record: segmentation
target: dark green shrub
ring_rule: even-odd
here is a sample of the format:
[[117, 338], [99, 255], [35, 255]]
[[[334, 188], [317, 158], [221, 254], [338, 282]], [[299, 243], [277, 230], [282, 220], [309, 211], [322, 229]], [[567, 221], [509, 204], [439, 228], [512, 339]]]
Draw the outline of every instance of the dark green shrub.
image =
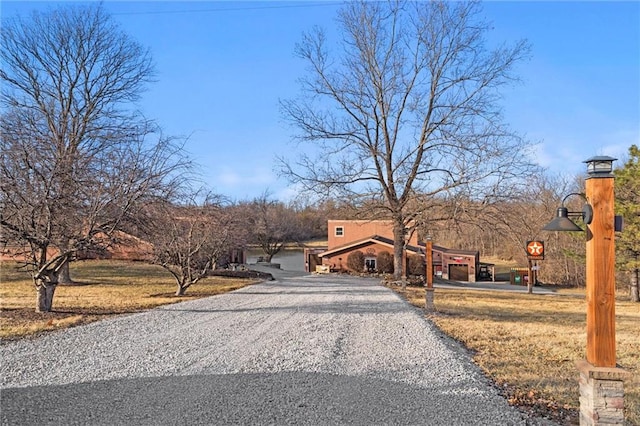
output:
[[378, 252], [377, 259], [377, 268], [378, 272], [383, 273], [392, 273], [394, 269], [393, 256], [390, 252], [386, 251]]
[[362, 272], [364, 269], [364, 265], [365, 257], [363, 251], [357, 250], [350, 253], [347, 258], [347, 267], [351, 270], [358, 272]]
[[407, 271], [408, 275], [425, 275], [426, 271], [426, 266], [424, 260], [421, 256], [413, 255], [408, 256], [408, 264]]

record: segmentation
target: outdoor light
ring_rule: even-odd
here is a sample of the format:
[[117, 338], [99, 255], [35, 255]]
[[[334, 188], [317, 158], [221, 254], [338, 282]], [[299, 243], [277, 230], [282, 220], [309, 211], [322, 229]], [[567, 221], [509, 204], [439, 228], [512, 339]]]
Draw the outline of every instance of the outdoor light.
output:
[[595, 156], [583, 162], [587, 164], [587, 173], [589, 177], [612, 177], [613, 163], [617, 159], [611, 157], [605, 156]]
[[[579, 385], [580, 415], [580, 424], [625, 424], [624, 413], [624, 390], [623, 381], [630, 377], [629, 372], [617, 367], [616, 360], [615, 314], [616, 297], [615, 278], [616, 269], [615, 252], [615, 231], [619, 228], [615, 213], [613, 157], [597, 156], [584, 161], [587, 165], [587, 177], [585, 181], [585, 194], [579, 194], [586, 202], [581, 212], [569, 212], [564, 205], [565, 197], [555, 219], [542, 229], [554, 231], [577, 231], [581, 229], [568, 218], [573, 215], [581, 215], [586, 225], [585, 269], [586, 299], [586, 358], [575, 363], [580, 373]], [[614, 400], [613, 395], [617, 404], [603, 403], [604, 398]]]
[[564, 203], [569, 196], [578, 195], [587, 201], [584, 195], [580, 193], [571, 193], [564, 197], [562, 201], [561, 207], [558, 208], [556, 217], [542, 229], [549, 231], [584, 231], [569, 218], [571, 217], [582, 218], [583, 222], [587, 225], [591, 223], [593, 216], [593, 210], [589, 202], [585, 203], [581, 212], [570, 212], [564, 205]]

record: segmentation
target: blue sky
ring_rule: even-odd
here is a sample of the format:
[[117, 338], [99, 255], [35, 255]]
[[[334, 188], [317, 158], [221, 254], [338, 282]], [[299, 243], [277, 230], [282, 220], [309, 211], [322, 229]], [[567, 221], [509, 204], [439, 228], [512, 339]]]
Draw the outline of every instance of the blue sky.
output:
[[[167, 134], [189, 136], [186, 147], [202, 168], [203, 180], [216, 192], [238, 200], [254, 198], [268, 189], [274, 198], [289, 199], [295, 191], [273, 171], [275, 155], [295, 155], [294, 146], [290, 142], [293, 130], [286, 126], [280, 114], [278, 100], [293, 97], [299, 93], [296, 80], [305, 74], [305, 64], [293, 56], [293, 51], [303, 32], [318, 24], [335, 34], [335, 15], [341, 3], [327, 1], [283, 2], [233, 2], [105, 1], [105, 7], [132, 37], [150, 49], [156, 63], [158, 81], [149, 88], [139, 106], [147, 116], [156, 119]], [[532, 44], [532, 59], [517, 68], [523, 83], [504, 91], [505, 116], [511, 127], [538, 145], [535, 160], [553, 174], [576, 175], [584, 171], [584, 160], [594, 155], [624, 156], [631, 144], [640, 144], [640, 2], [497, 2], [484, 2], [484, 14], [494, 27], [488, 38], [491, 43], [509, 42], [525, 38]], [[51, 2], [1, 1], [2, 19], [55, 5]]]

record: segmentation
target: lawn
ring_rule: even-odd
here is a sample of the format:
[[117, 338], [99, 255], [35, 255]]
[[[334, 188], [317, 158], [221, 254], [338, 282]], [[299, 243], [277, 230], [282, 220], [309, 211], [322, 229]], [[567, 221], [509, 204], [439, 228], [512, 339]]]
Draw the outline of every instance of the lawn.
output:
[[[574, 363], [585, 357], [586, 339], [586, 304], [583, 290], [559, 290], [556, 295], [543, 295], [503, 292], [437, 288], [434, 293], [435, 313], [428, 316], [440, 329], [465, 345], [471, 352], [474, 360], [504, 391], [511, 403], [540, 412], [551, 411], [563, 424], [576, 424], [579, 405], [578, 372]], [[640, 425], [640, 334], [638, 327], [640, 323], [640, 305], [619, 298], [616, 303], [617, 364], [632, 374], [632, 379], [625, 383], [625, 416], [630, 425]], [[410, 286], [403, 295], [414, 305], [425, 308], [424, 288]]]
[[142, 263], [118, 261], [84, 261], [72, 263], [71, 275], [76, 285], [61, 285], [57, 287], [54, 298], [53, 307], [54, 312], [46, 313], [35, 313], [35, 291], [29, 275], [15, 270], [15, 264], [3, 261], [0, 276], [0, 338], [5, 339], [17, 338], [98, 320], [114, 315], [137, 312], [159, 306], [219, 294], [237, 289], [256, 282], [258, 280], [232, 278], [208, 277], [189, 288], [184, 296], [178, 297], [174, 296], [176, 286], [171, 275], [161, 267]]

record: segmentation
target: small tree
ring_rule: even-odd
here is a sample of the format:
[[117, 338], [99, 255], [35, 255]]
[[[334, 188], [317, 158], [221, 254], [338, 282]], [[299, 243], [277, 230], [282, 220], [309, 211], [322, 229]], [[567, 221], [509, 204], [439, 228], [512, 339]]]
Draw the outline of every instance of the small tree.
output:
[[204, 201], [200, 202], [194, 197], [189, 204], [155, 206], [147, 237], [153, 246], [152, 262], [161, 266], [171, 274], [175, 280], [177, 286], [175, 296], [183, 296], [189, 288], [205, 277], [212, 270], [216, 268], [218, 260], [225, 257], [233, 247], [236, 218], [222, 205], [223, 199], [218, 196], [207, 196]]
[[250, 215], [251, 231], [254, 240], [260, 247], [266, 256], [266, 261], [270, 262], [275, 255], [281, 251], [286, 242], [297, 241], [301, 234], [298, 217], [293, 209], [288, 208], [283, 203], [269, 199], [269, 194], [266, 192], [252, 201], [250, 205], [251, 214]]
[[362, 272], [364, 268], [365, 264], [365, 257], [363, 252], [359, 250], [350, 252], [347, 258], [347, 266], [350, 270], [358, 272]]

